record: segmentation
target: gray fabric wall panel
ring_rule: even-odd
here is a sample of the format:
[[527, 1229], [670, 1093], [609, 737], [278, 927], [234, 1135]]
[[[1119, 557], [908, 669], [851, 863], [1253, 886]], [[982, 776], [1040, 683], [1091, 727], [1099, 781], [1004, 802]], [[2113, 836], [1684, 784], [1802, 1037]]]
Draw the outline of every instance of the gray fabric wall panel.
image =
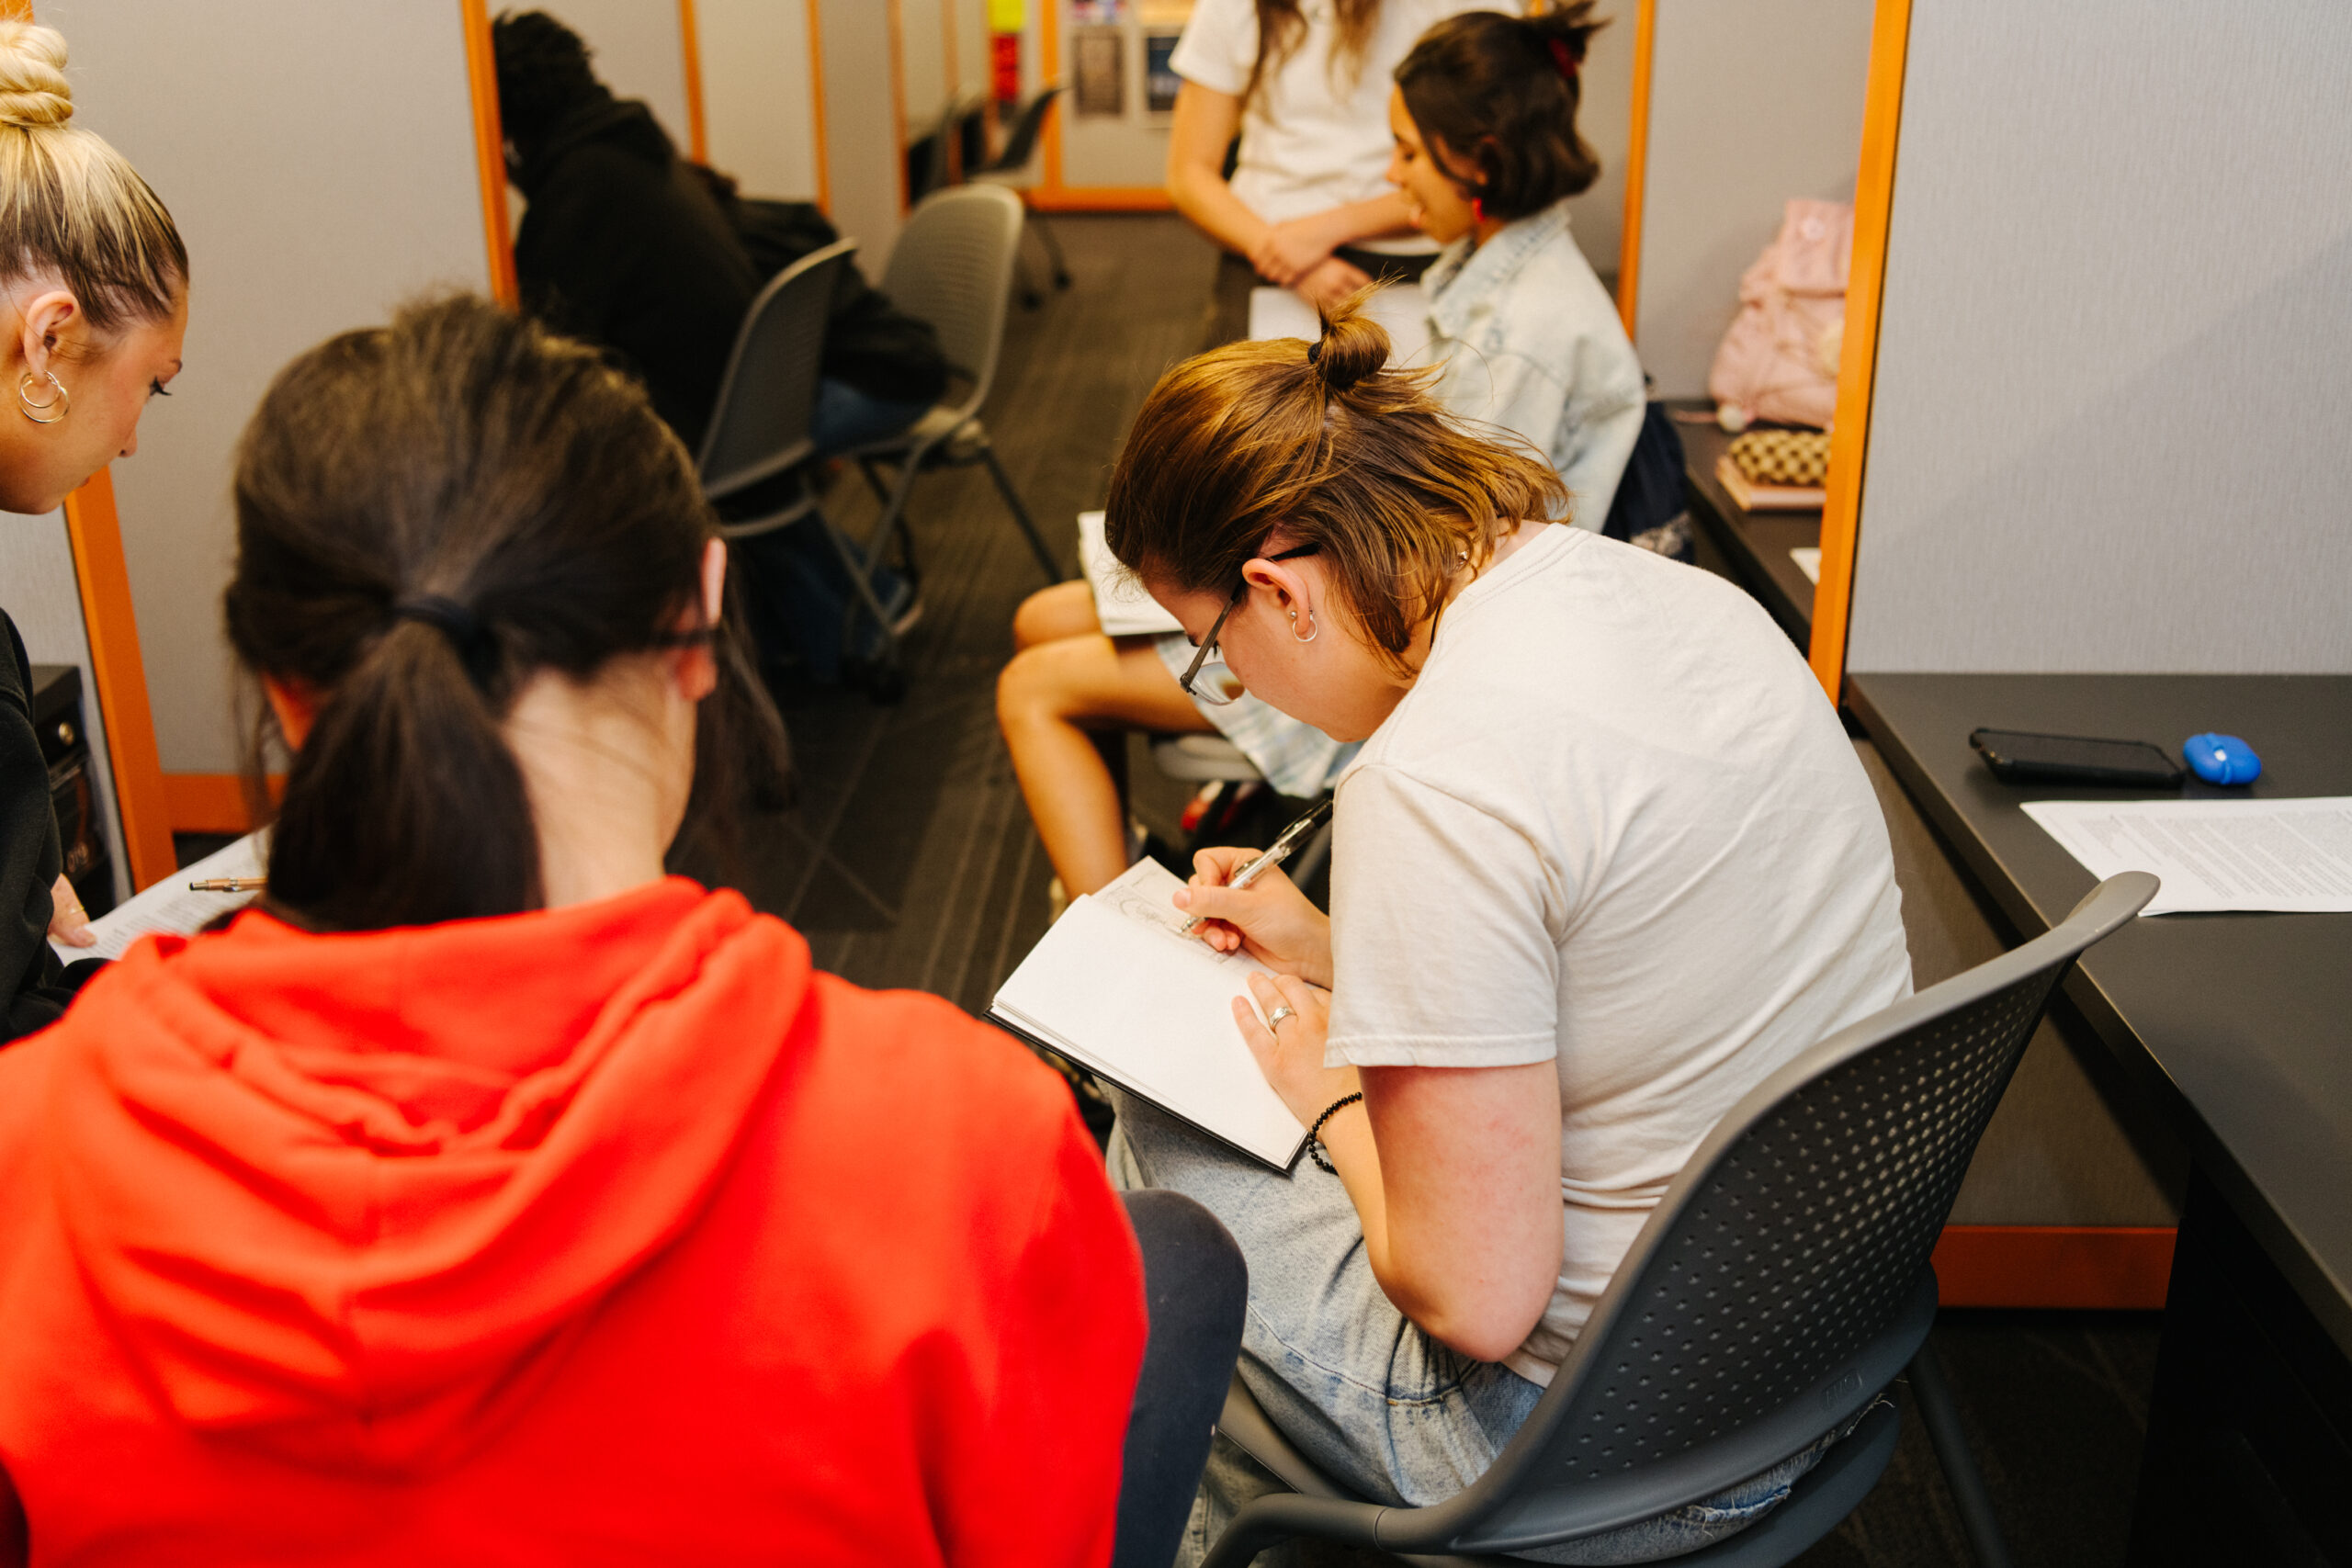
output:
[[185, 374], [142, 420], [138, 455], [113, 470], [161, 760], [166, 772], [234, 772], [240, 760], [220, 600], [234, 549], [227, 491], [232, 445], [269, 379], [288, 359], [335, 332], [384, 320], [400, 299], [434, 287], [487, 288], [487, 265], [460, 11], [456, 4], [388, 6], [343, 0], [42, 0], [39, 17], [67, 36], [78, 123], [97, 130], [130, 158], [171, 209], [191, 253], [192, 304]]
[[[1738, 278], [1777, 231], [1786, 199], [1798, 197], [1851, 200], [1855, 187], [1872, 17], [1871, 0], [1657, 0], [1635, 344], [1662, 397], [1702, 396], [1714, 350], [1736, 310]], [[1630, 37], [1632, 6], [1623, 6], [1618, 21]]]
[[2252, 9], [2088, 0], [2060, 7], [2016, 0], [1914, 0], [1848, 665], [1854, 671], [2352, 672], [2352, 100], [2345, 93], [2352, 11], [2330, 0], [2281, 0]]

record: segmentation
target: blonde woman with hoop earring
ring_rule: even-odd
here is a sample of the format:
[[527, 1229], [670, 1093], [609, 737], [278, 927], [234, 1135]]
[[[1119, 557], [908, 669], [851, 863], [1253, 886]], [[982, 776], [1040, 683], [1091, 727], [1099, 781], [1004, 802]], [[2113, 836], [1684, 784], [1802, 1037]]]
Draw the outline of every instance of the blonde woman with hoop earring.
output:
[[[180, 369], [187, 310], [187, 254], [167, 209], [125, 160], [95, 133], [74, 128], [63, 38], [28, 22], [0, 22], [0, 510], [33, 516], [49, 513], [111, 460], [135, 453], [140, 415]], [[0, 661], [0, 1043], [45, 1028], [62, 1013], [78, 980], [57, 959], [50, 939], [80, 947], [94, 943], [78, 897], [64, 876], [44, 760], [31, 722], [29, 660], [14, 624], [0, 611], [8, 656]]]

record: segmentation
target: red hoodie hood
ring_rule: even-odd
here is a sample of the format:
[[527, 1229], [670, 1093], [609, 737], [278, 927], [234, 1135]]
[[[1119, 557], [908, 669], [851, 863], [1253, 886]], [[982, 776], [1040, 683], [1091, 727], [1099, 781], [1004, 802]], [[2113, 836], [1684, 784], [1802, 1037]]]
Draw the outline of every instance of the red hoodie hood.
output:
[[810, 985], [807, 943], [781, 922], [755, 917], [741, 898], [673, 878], [593, 905], [432, 927], [334, 936], [308, 935], [255, 912], [218, 936], [143, 942], [85, 995], [47, 1107], [67, 1233], [90, 1286], [155, 1388], [184, 1421], [316, 1466], [418, 1473], [457, 1459], [558, 1360], [563, 1337], [699, 1213], [786, 1046]]

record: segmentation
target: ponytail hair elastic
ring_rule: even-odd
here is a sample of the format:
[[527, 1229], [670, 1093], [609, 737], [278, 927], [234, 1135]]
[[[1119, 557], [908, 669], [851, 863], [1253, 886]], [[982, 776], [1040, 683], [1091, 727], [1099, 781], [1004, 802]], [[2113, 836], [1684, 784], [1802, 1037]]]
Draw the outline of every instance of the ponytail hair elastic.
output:
[[1555, 66], [1564, 80], [1573, 84], [1578, 79], [1580, 62], [1566, 39], [1555, 36], [1545, 40]]
[[410, 620], [430, 625], [442, 633], [458, 656], [472, 684], [479, 690], [485, 689], [496, 667], [499, 652], [495, 634], [465, 605], [445, 595], [427, 593], [404, 597], [394, 604], [391, 614], [394, 621]]
[[1306, 355], [1306, 361], [1310, 366], [1317, 366], [1323, 345], [1322, 340], [1318, 339], [1308, 344]]

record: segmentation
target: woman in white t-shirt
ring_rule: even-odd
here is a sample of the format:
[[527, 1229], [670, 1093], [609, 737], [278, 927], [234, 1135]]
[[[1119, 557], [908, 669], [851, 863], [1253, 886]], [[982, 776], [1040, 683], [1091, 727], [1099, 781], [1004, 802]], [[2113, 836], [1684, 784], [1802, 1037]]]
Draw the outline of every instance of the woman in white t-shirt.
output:
[[[1386, 111], [1391, 73], [1421, 33], [1444, 17], [1480, 6], [1483, 0], [1199, 0], [1170, 60], [1182, 82], [1175, 107], [1167, 174], [1167, 186], [1180, 212], [1274, 285], [1293, 288], [1312, 303], [1332, 303], [1375, 277], [1416, 276], [1438, 248], [1408, 227], [1406, 201], [1384, 179], [1391, 150]], [[1232, 180], [1224, 177], [1224, 161], [1238, 130], [1241, 145]]]
[[[1242, 342], [1185, 362], [1162, 378], [1139, 415], [1110, 484], [1107, 542], [1201, 647], [1193, 690], [1231, 682], [1363, 750], [1339, 782], [1329, 917], [1275, 872], [1238, 893], [1221, 885], [1248, 852], [1208, 850], [1180, 903], [1222, 950], [1244, 946], [1275, 971], [1234, 1014], [1273, 1087], [1317, 1139], [1293, 1174], [1273, 1174], [1124, 1097], [1109, 1157], [1115, 1182], [1182, 1190], [1219, 1213], [1248, 1257], [1251, 1299], [1240, 1372], [1263, 1407], [1310, 1458], [1366, 1496], [1425, 1505], [1471, 1483], [1526, 1417], [1660, 1195], [1712, 1127], [1749, 1089], [1830, 1032], [1907, 995], [1911, 982], [1887, 836], [1871, 790], [1835, 714], [1795, 650], [1757, 604], [1725, 581], [1580, 529], [1541, 523], [1561, 502], [1558, 477], [1531, 455], [1477, 438], [1385, 360], [1385, 334], [1343, 310], [1317, 343]], [[1830, 1439], [1697, 1507], [1577, 1543], [1552, 1561], [1644, 1561], [1731, 1533], [1773, 1506]], [[1246, 1489], [1231, 1463], [1214, 1459], [1200, 1522], [1210, 1529]]]

